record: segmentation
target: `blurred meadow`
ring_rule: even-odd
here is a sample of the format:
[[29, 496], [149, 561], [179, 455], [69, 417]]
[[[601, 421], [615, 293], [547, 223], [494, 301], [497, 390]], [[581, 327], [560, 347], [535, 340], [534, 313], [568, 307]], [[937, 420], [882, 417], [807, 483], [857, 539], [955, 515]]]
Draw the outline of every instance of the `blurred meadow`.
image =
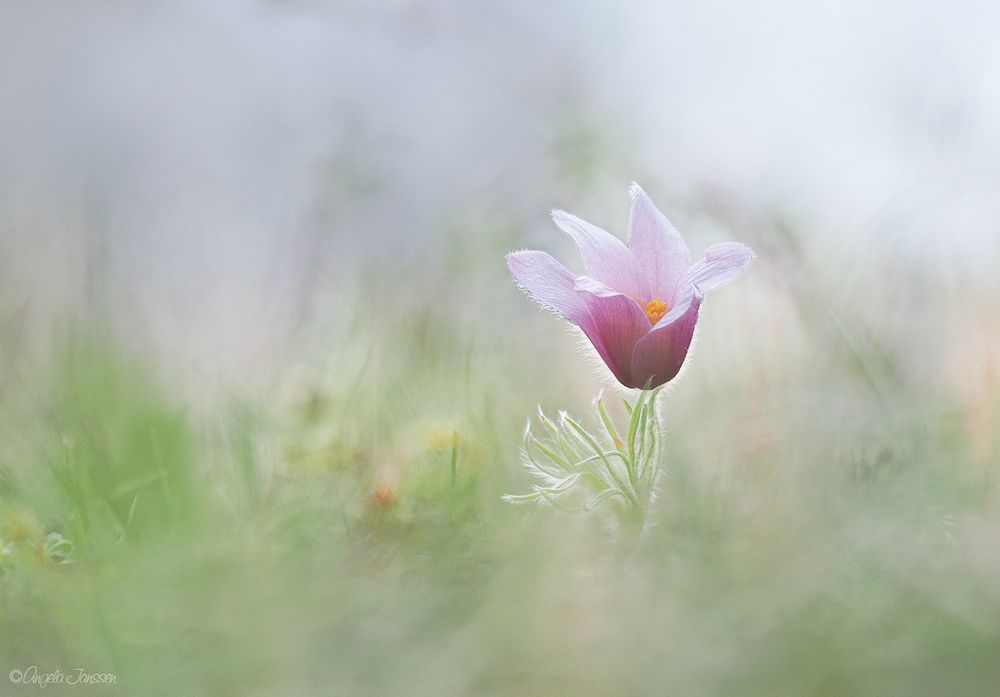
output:
[[[1000, 115], [1000, 9], [975, 2], [736, 3], [390, 0], [196, 0], [81, 3], [4, 0], [0, 19], [0, 695], [34, 694], [42, 687], [7, 679], [8, 671], [114, 673], [114, 685], [47, 685], [47, 695], [589, 696], [676, 695], [928, 697], [1000, 695]], [[743, 240], [758, 256], [748, 275], [705, 301], [695, 346], [681, 376], [660, 398], [667, 443], [660, 497], [640, 548], [623, 564], [606, 518], [507, 505], [500, 496], [527, 488], [518, 453], [525, 421], [539, 406], [589, 419], [591, 399], [603, 388], [620, 419], [626, 395], [569, 330], [518, 292], [502, 261], [512, 248], [546, 249], [580, 271], [576, 251], [547, 215], [561, 206], [623, 237], [630, 181], [637, 180], [685, 235], [696, 259], [714, 242]]]

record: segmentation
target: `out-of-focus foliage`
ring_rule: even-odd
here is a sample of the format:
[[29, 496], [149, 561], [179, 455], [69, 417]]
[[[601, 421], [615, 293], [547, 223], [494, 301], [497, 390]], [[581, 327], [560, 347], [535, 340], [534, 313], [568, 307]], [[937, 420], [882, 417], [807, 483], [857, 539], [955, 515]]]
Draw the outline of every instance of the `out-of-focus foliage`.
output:
[[[481, 322], [405, 297], [378, 319], [360, 316], [267, 402], [229, 401], [198, 406], [171, 389], [168, 372], [141, 357], [92, 338], [67, 341], [50, 363], [23, 354], [17, 388], [4, 394], [1, 582], [4, 666], [84, 667], [119, 675], [106, 694], [448, 694], [989, 695], [1000, 678], [993, 656], [1000, 652], [1000, 584], [996, 425], [1000, 404], [996, 382], [936, 384], [906, 366], [913, 345], [897, 342], [826, 289], [822, 270], [806, 267], [798, 281], [778, 272], [783, 256], [764, 251], [743, 292], [725, 289], [705, 310], [701, 337], [683, 379], [662, 396], [665, 477], [645, 537], [624, 566], [603, 520], [504, 504], [500, 495], [526, 486], [517, 453], [524, 416], [536, 405], [585, 407], [592, 374], [555, 325], [503, 285], [503, 323]], [[386, 308], [376, 292], [357, 304]], [[49, 686], [54, 694], [87, 688]]]

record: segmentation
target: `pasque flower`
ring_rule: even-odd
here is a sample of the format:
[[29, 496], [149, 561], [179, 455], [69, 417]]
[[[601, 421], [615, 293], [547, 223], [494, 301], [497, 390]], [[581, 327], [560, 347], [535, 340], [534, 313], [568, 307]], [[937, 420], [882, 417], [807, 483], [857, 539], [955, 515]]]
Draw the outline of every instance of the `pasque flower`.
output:
[[531, 297], [580, 327], [619, 382], [630, 388], [655, 388], [675, 378], [689, 351], [704, 294], [745, 272], [754, 256], [751, 250], [740, 243], [728, 242], [709, 247], [703, 260], [692, 264], [690, 252], [683, 238], [637, 184], [630, 191], [632, 199], [627, 246], [615, 236], [560, 209], [552, 213], [554, 223], [577, 242], [587, 273], [578, 277], [546, 252], [524, 250], [509, 254], [506, 261], [514, 278]]

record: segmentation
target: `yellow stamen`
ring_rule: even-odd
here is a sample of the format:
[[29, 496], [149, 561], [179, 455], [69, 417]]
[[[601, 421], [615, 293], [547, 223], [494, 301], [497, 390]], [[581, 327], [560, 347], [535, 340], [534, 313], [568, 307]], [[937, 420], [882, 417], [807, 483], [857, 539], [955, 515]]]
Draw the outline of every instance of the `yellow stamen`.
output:
[[646, 315], [650, 321], [654, 325], [667, 313], [668, 307], [666, 303], [659, 299], [653, 299], [646, 304], [645, 309]]

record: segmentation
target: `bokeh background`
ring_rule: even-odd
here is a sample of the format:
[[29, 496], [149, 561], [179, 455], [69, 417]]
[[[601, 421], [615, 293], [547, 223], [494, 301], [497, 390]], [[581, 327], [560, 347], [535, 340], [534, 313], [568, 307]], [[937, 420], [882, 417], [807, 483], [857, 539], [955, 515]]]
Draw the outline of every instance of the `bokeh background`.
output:
[[[218, 0], [47, 2], [5, 0], [0, 14], [0, 667], [115, 672], [116, 686], [49, 686], [55, 694], [326, 695], [995, 695], [1000, 688], [1000, 146], [1000, 11], [989, 3], [633, 2]], [[538, 405], [585, 415], [597, 390], [623, 396], [564, 325], [519, 295], [502, 259], [511, 248], [542, 248], [581, 268], [547, 211], [560, 206], [624, 236], [630, 181], [637, 180], [688, 238], [696, 258], [710, 243], [740, 239], [758, 252], [752, 272], [705, 303], [696, 347], [681, 378], [661, 399], [668, 444], [660, 504], [638, 554], [622, 567], [605, 520], [506, 506], [498, 497], [527, 487], [517, 452], [525, 419]], [[27, 694], [39, 688], [2, 681], [0, 694]]]

